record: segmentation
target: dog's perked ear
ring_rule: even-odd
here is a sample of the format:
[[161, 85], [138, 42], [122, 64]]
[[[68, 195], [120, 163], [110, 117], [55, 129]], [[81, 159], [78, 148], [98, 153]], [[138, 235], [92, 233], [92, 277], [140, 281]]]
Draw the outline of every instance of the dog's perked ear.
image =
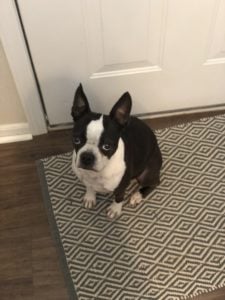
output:
[[76, 121], [87, 113], [91, 112], [87, 98], [84, 92], [81, 84], [80, 84], [75, 93], [74, 100], [72, 108], [71, 114], [74, 120], [75, 121]]
[[132, 102], [130, 94], [127, 92], [123, 94], [113, 107], [110, 113], [110, 117], [118, 123], [123, 126], [127, 123], [129, 119], [132, 106]]

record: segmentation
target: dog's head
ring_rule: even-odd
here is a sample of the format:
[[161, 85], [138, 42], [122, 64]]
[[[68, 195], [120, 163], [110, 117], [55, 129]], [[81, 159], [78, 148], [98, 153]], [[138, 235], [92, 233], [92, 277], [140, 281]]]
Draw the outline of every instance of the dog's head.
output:
[[118, 144], [121, 133], [124, 127], [128, 123], [132, 104], [130, 96], [128, 92], [122, 95], [113, 107], [109, 115], [104, 115], [92, 112], [89, 105], [86, 95], [85, 96], [81, 83], [76, 91], [72, 108], [72, 116], [74, 120], [73, 139], [73, 143], [76, 154], [76, 159], [75, 163], [77, 168], [81, 168], [98, 172], [102, 170], [107, 164], [118, 148]]

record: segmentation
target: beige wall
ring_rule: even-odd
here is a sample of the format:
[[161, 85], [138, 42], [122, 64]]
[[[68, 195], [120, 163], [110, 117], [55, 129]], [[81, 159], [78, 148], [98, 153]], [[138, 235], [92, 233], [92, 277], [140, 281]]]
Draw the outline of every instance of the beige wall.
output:
[[4, 124], [20, 123], [27, 122], [17, 91], [15, 85], [12, 75], [10, 71], [8, 63], [2, 46], [1, 41], [0, 42], [0, 126]]

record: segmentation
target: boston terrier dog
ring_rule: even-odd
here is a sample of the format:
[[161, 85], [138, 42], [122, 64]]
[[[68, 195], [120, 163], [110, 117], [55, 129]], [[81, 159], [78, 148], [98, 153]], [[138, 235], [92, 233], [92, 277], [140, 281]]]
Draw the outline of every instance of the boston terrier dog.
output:
[[88, 101], [81, 84], [80, 84], [76, 91], [72, 108], [72, 116], [74, 120], [73, 137], [73, 142], [74, 148], [72, 160], [72, 168], [78, 178], [82, 181], [86, 188], [86, 192], [84, 198], [84, 206], [91, 209], [96, 203], [96, 192], [103, 193], [113, 192], [115, 197], [114, 201], [108, 208], [107, 213], [108, 217], [113, 218], [121, 214], [125, 191], [132, 179], [136, 179], [139, 185], [139, 189], [130, 197], [130, 204], [133, 206], [139, 203], [159, 184], [160, 171], [162, 164], [162, 158], [156, 137], [151, 129], [143, 122], [137, 118], [130, 115], [132, 103], [130, 94], [125, 92], [112, 108], [109, 115], [105, 115], [91, 111]]

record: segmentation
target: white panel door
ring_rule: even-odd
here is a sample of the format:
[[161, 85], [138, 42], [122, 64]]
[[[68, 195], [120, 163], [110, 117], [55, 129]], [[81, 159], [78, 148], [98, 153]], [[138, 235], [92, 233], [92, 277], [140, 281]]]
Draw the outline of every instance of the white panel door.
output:
[[133, 113], [137, 114], [150, 113], [223, 104], [225, 100], [225, 0], [87, 0], [19, 0], [18, 2], [33, 60], [42, 92], [49, 120], [51, 125], [72, 122], [70, 111], [75, 89], [81, 81], [94, 109], [106, 113], [122, 93], [129, 91], [133, 98]]

